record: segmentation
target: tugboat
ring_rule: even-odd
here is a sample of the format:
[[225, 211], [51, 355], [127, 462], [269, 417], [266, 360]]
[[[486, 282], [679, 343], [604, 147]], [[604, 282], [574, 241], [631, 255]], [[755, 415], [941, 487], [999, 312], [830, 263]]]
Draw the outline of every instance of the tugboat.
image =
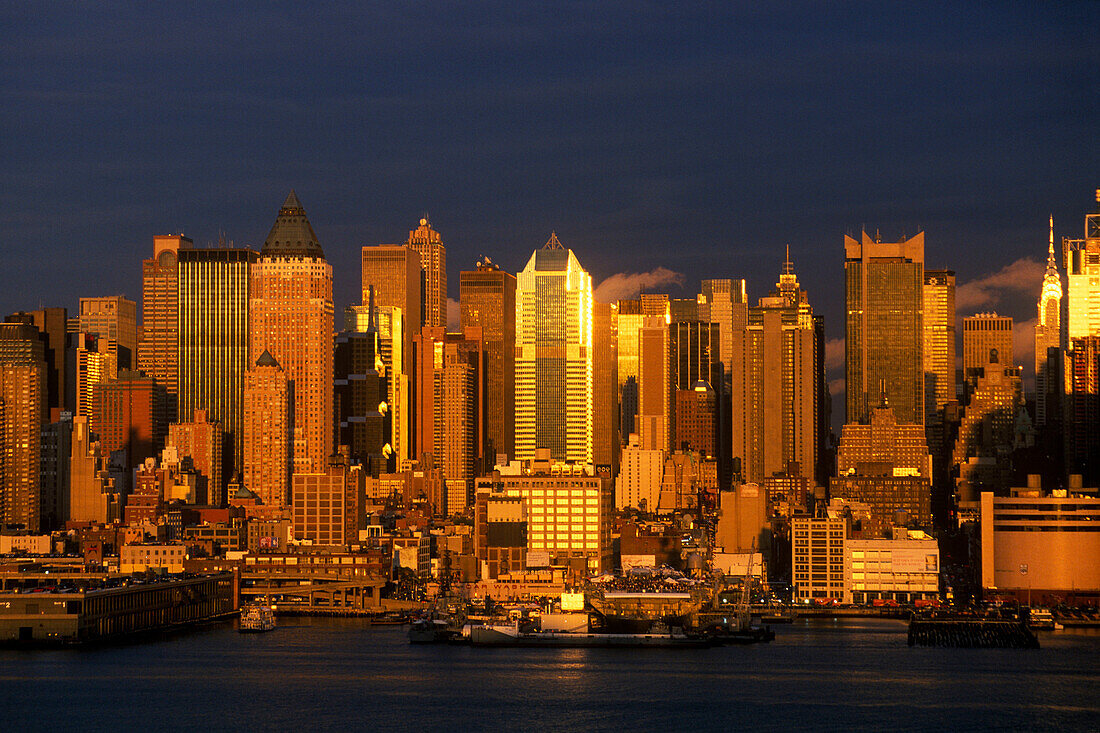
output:
[[268, 604], [253, 603], [241, 609], [239, 628], [239, 633], [259, 633], [273, 630], [276, 626], [275, 616], [273, 608]]

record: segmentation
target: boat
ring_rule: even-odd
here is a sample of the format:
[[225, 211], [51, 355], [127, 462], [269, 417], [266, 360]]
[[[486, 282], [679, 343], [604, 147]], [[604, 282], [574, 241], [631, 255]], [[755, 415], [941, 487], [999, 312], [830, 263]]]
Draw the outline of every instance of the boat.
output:
[[517, 622], [511, 625], [489, 624], [471, 626], [469, 630], [469, 644], [473, 646], [492, 647], [580, 648], [585, 647], [658, 648], [697, 648], [715, 646], [717, 642], [709, 636], [689, 635], [679, 628], [653, 628], [650, 633], [605, 633], [544, 631], [540, 630], [524, 631]]
[[1046, 608], [1032, 608], [1028, 616], [1028, 624], [1030, 628], [1044, 630], [1056, 630], [1060, 624], [1057, 624], [1054, 616], [1051, 610]]
[[453, 627], [448, 620], [427, 618], [416, 621], [410, 627], [408, 634], [410, 643], [417, 644], [434, 644], [454, 642], [461, 637], [462, 631]]
[[239, 628], [239, 633], [259, 633], [273, 630], [276, 626], [274, 610], [270, 605], [262, 604], [251, 604], [241, 609]]

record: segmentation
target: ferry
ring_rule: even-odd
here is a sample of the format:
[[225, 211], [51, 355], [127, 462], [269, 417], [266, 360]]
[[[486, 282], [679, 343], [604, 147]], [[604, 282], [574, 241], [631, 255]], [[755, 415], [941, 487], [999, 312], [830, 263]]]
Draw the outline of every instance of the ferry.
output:
[[239, 633], [259, 633], [273, 630], [276, 626], [275, 616], [273, 608], [268, 605], [254, 604], [242, 608], [239, 626]]

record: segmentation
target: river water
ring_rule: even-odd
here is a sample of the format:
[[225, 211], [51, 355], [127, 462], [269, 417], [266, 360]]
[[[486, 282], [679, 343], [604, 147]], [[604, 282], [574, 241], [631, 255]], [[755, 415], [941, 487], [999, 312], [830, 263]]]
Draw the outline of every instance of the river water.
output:
[[125, 645], [76, 650], [0, 651], [0, 720], [5, 730], [452, 730], [671, 730], [1100, 730], [1100, 632], [1041, 632], [1041, 650], [981, 650], [908, 648], [905, 623], [889, 620], [806, 621], [779, 627], [773, 644], [703, 649], [511, 649], [408, 645], [405, 627], [368, 627], [353, 619], [282, 618], [278, 629], [268, 634], [240, 635], [231, 624]]

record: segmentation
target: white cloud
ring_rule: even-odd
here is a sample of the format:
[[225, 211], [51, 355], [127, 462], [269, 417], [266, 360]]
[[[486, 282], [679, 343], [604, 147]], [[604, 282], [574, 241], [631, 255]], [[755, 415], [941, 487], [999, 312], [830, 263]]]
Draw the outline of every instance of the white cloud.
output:
[[837, 378], [839, 379], [830, 380], [828, 384], [830, 395], [835, 396], [845, 392], [845, 378]]
[[994, 307], [1002, 303], [1004, 299], [1029, 294], [1037, 301], [1045, 269], [1045, 264], [1034, 259], [1022, 258], [1004, 267], [998, 271], [956, 286], [956, 312], [961, 316], [969, 315], [979, 309]]
[[452, 298], [448, 298], [446, 311], [448, 331], [457, 332], [461, 327], [461, 311], [459, 301]]
[[826, 339], [825, 346], [825, 368], [827, 372], [843, 369], [845, 362], [845, 340], [842, 338]]
[[594, 290], [594, 297], [596, 301], [604, 303], [613, 303], [619, 300], [635, 298], [642, 289], [649, 289], [669, 285], [682, 285], [685, 279], [684, 275], [664, 267], [658, 267], [648, 272], [640, 273], [619, 273], [611, 276], [602, 281]]

